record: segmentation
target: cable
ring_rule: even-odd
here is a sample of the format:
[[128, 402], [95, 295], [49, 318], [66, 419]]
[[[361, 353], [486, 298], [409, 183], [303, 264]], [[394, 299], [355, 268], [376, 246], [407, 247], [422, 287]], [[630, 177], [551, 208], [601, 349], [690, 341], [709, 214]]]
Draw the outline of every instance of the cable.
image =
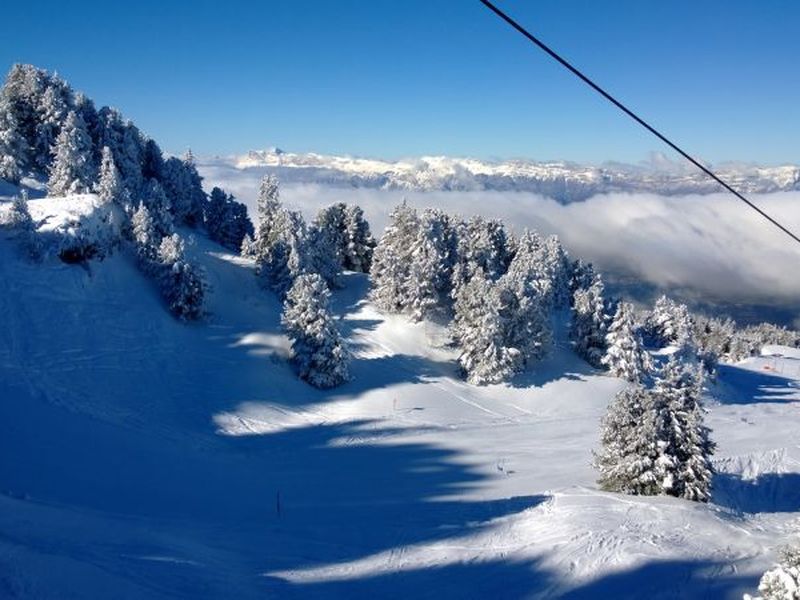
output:
[[800, 237], [745, 197], [718, 176], [649, 124], [606, 91], [575, 67], [488, 0], [480, 0], [483, 4], [503, 20], [601, 95], [634, 120], [690, 162], [708, 176], [794, 240], [800, 244]]

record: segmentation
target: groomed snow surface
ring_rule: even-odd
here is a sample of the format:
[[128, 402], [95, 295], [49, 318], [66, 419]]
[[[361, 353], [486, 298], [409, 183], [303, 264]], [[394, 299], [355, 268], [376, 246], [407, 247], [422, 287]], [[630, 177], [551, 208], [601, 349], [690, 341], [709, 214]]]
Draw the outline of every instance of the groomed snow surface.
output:
[[[703, 505], [665, 497], [630, 497], [598, 491], [591, 462], [606, 404], [624, 383], [595, 372], [573, 355], [562, 334], [553, 356], [511, 384], [477, 388], [460, 381], [442, 328], [378, 314], [366, 300], [367, 278], [350, 273], [332, 305], [354, 354], [352, 382], [323, 393], [298, 380], [286, 362], [288, 344], [279, 327], [279, 301], [256, 285], [251, 262], [224, 251], [200, 235], [187, 252], [205, 268], [211, 287], [206, 321], [188, 326], [177, 322], [166, 311], [156, 290], [123, 252], [84, 268], [50, 259], [35, 265], [21, 259], [9, 230], [0, 233], [0, 597], [33, 599], [116, 598], [734, 598], [755, 590], [760, 573], [770, 566], [800, 517], [800, 355], [772, 346], [762, 356], [738, 365], [723, 365], [707, 400], [708, 420], [718, 446], [713, 504]], [[57, 199], [30, 202], [35, 220], [60, 212]]]

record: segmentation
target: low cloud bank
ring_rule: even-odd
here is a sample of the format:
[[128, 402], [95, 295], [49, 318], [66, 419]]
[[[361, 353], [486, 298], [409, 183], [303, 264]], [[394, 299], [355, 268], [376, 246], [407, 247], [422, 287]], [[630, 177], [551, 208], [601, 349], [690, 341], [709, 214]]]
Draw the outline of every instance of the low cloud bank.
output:
[[[281, 196], [285, 204], [312, 217], [320, 207], [339, 201], [360, 204], [377, 235], [382, 232], [392, 208], [404, 198], [416, 207], [432, 206], [466, 216], [477, 214], [501, 219], [517, 232], [527, 227], [558, 235], [572, 255], [591, 261], [602, 270], [633, 276], [662, 289], [682, 289], [710, 302], [771, 304], [800, 310], [800, 246], [729, 194], [695, 195], [676, 197], [622, 193], [595, 196], [585, 201], [564, 205], [535, 194], [520, 192], [410, 192], [335, 188], [326, 185], [284, 185]], [[209, 168], [201, 171], [209, 186], [218, 185], [231, 192], [248, 205], [251, 215], [255, 215], [259, 173]], [[752, 196], [755, 203], [794, 231], [800, 231], [800, 191]]]

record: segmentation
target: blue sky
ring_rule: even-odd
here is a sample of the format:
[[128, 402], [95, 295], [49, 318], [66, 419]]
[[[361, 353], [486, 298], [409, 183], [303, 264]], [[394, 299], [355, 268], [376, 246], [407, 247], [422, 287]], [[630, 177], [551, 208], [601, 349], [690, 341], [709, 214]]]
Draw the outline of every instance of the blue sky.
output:
[[[393, 157], [433, 154], [505, 158], [639, 161], [660, 145], [494, 16], [476, 0], [415, 0], [240, 2], [156, 2], [141, 0], [116, 7], [106, 2], [14, 2], [5, 7], [0, 67], [6, 69], [14, 62], [29, 62], [58, 72], [101, 104], [114, 104], [171, 152], [190, 148], [201, 154], [225, 154], [276, 145], [288, 150]], [[791, 0], [674, 2], [561, 0], [498, 0], [498, 4], [609, 90], [696, 155], [710, 161], [800, 162], [800, 4]]]

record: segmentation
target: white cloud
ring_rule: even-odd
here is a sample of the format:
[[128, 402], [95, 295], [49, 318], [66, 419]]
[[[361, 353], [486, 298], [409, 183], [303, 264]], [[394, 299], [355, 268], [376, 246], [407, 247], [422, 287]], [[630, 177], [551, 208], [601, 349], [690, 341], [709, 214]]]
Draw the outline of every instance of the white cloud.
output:
[[[417, 207], [434, 206], [463, 215], [479, 214], [502, 219], [517, 231], [527, 227], [558, 235], [572, 254], [594, 262], [600, 269], [628, 272], [656, 286], [689, 288], [711, 300], [731, 302], [759, 302], [786, 305], [800, 304], [800, 278], [795, 274], [800, 262], [800, 246], [729, 194], [696, 195], [676, 197], [623, 193], [595, 196], [586, 201], [563, 205], [537, 195], [523, 192], [403, 192], [360, 188], [348, 189], [305, 184], [283, 186], [282, 197], [285, 203], [310, 217], [322, 206], [338, 201], [361, 204], [376, 234], [381, 233], [391, 209], [404, 198]], [[208, 185], [220, 185], [245, 202], [254, 216], [259, 174], [255, 172], [209, 169], [204, 170]], [[800, 191], [753, 196], [754, 202], [795, 231], [800, 231]]]

